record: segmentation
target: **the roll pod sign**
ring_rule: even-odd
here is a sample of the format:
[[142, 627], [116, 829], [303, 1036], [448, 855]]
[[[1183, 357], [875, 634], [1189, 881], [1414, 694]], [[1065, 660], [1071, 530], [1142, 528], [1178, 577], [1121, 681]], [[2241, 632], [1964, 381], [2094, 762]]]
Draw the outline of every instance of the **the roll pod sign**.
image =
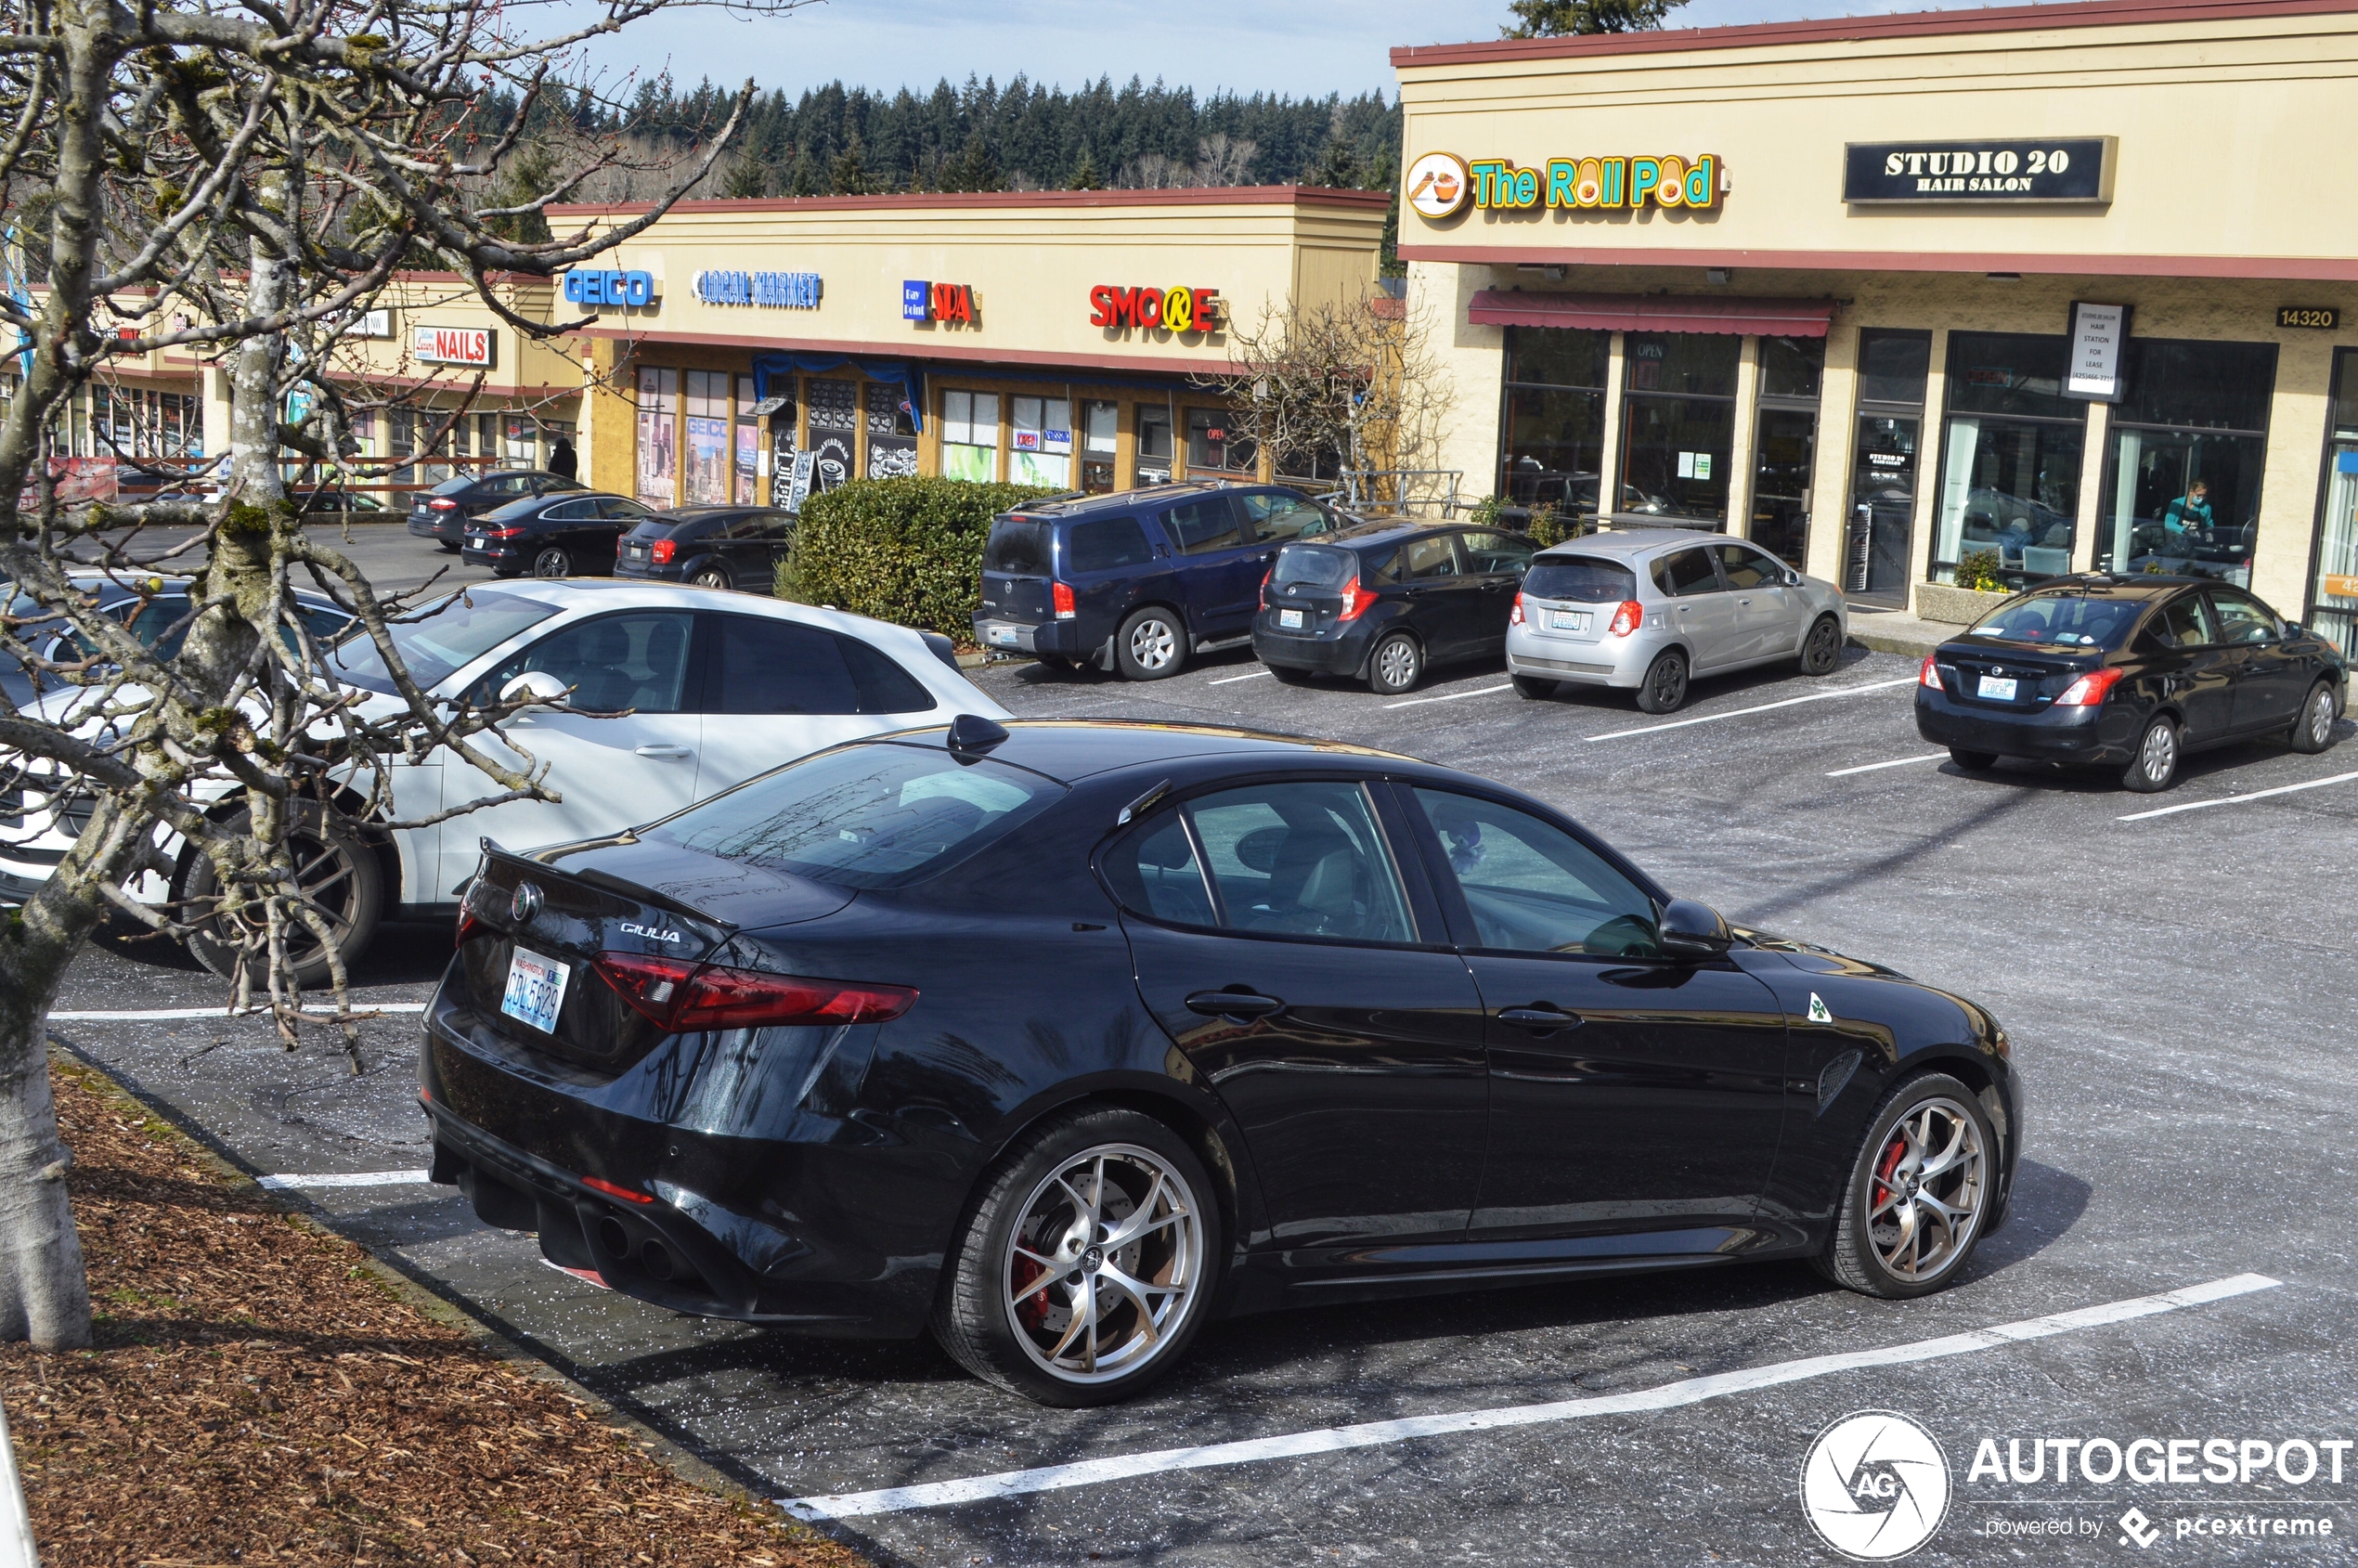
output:
[[1150, 287], [1123, 288], [1101, 284], [1091, 289], [1091, 326], [1105, 328], [1121, 327], [1159, 328], [1175, 332], [1210, 331], [1221, 326], [1222, 303], [1216, 290], [1176, 286], [1162, 290]]
[[1724, 186], [1722, 164], [1715, 154], [1693, 156], [1561, 158], [1549, 160], [1545, 168], [1518, 167], [1504, 160], [1478, 162], [1468, 165], [1474, 206], [1483, 209], [1524, 209], [1543, 205], [1557, 209], [1678, 208], [1710, 209], [1718, 203]]

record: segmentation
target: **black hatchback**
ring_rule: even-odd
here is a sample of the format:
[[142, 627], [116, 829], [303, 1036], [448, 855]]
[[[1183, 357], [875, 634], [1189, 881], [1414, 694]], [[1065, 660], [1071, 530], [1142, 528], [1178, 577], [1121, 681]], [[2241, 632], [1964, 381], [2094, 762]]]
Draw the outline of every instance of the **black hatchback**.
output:
[[1528, 537], [1484, 528], [1375, 522], [1316, 540], [1285, 545], [1264, 581], [1253, 627], [1254, 653], [1279, 679], [1296, 682], [1318, 672], [1363, 679], [1380, 694], [1394, 694], [1411, 690], [1432, 664], [1501, 656], [1515, 599], [1537, 547]]
[[649, 508], [628, 498], [597, 492], [556, 493], [515, 501], [467, 525], [462, 560], [490, 567], [497, 577], [514, 577], [527, 573], [541, 577], [614, 574], [621, 535], [654, 515]]
[[416, 495], [408, 516], [408, 530], [414, 536], [434, 538], [446, 552], [460, 551], [468, 525], [475, 518], [522, 499], [586, 488], [574, 479], [541, 471], [509, 471], [462, 473]]
[[2143, 793], [2167, 789], [2186, 753], [2238, 740], [2278, 738], [2303, 753], [2326, 750], [2347, 699], [2347, 661], [2337, 647], [2297, 623], [2288, 623], [2248, 591], [2203, 578], [2089, 576], [2050, 581], [1999, 606], [1963, 636], [1940, 645], [1922, 665], [1915, 705], [1919, 732], [1969, 771], [1988, 770], [2002, 756], [2121, 768], [2124, 785]]
[[705, 506], [654, 513], [623, 536], [614, 565], [617, 577], [762, 592], [773, 590], [776, 569], [791, 550], [796, 514], [780, 509], [736, 506]]

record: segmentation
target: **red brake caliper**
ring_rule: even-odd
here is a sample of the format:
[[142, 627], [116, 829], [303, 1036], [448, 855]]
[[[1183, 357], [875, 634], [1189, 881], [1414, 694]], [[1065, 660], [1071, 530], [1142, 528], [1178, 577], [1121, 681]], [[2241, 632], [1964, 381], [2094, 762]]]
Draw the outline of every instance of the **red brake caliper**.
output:
[[1888, 1180], [1905, 1156], [1905, 1138], [1895, 1138], [1878, 1166], [1876, 1186], [1870, 1208], [1879, 1205], [1889, 1197]]
[[[1030, 1328], [1038, 1328], [1043, 1327], [1049, 1306], [1044, 1282], [1052, 1277], [1052, 1271], [1030, 1258], [1019, 1257], [1015, 1261], [1018, 1277], [1016, 1290], [1020, 1295], [1017, 1311]], [[1042, 1289], [1028, 1295], [1020, 1294], [1033, 1285], [1043, 1285]], [[1025, 1270], [1030, 1271], [1029, 1277], [1021, 1277]]]

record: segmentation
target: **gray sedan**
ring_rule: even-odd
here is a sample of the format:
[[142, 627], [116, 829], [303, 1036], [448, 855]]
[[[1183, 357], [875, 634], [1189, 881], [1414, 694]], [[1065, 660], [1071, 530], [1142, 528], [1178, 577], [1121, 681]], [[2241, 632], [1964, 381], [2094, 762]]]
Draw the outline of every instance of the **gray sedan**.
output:
[[1669, 528], [1604, 532], [1549, 549], [1535, 558], [1512, 613], [1505, 647], [1509, 673], [1520, 694], [1540, 698], [1564, 682], [1635, 690], [1639, 708], [1649, 713], [1668, 713], [1684, 703], [1691, 678], [1794, 659], [1806, 675], [1832, 673], [1847, 633], [1847, 606], [1834, 585], [1794, 571], [1751, 543]]

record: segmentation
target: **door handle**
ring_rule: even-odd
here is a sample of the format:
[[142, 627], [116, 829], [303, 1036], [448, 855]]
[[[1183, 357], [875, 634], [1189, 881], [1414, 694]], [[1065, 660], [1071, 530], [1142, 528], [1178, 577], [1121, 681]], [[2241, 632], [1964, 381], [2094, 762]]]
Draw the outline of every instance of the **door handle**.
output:
[[1283, 1011], [1286, 1004], [1281, 999], [1240, 990], [1237, 991], [1207, 991], [1191, 993], [1184, 1001], [1190, 1010], [1208, 1017], [1219, 1017], [1247, 1021], [1274, 1016]]
[[662, 759], [684, 759], [692, 755], [691, 749], [683, 745], [643, 745], [634, 748], [635, 755], [644, 758]]
[[1552, 1032], [1565, 1029], [1580, 1027], [1584, 1020], [1579, 1015], [1566, 1012], [1551, 1004], [1539, 1003], [1527, 1006], [1502, 1009], [1497, 1016], [1502, 1022], [1543, 1032]]

